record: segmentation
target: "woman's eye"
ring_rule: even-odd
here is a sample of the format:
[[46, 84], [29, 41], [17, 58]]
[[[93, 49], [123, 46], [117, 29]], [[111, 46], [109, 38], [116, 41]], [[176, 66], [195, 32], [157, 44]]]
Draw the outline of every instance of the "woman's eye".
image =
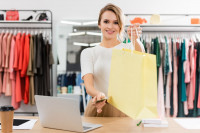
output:
[[114, 24], [118, 24], [118, 22], [114, 22]]
[[108, 20], [106, 20], [103, 22], [107, 24], [108, 22]]

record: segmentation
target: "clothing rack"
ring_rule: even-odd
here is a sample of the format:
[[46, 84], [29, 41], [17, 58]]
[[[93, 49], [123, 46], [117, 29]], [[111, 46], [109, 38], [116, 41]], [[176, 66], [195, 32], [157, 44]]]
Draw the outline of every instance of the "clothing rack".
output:
[[[46, 13], [48, 17], [48, 21], [27, 20], [26, 21], [19, 19], [21, 20], [16, 21], [10, 21], [4, 20], [0, 21], [0, 31], [3, 30], [8, 30], [8, 31], [12, 30], [12, 29], [17, 31], [24, 30], [29, 32], [30, 34], [30, 31], [39, 31], [36, 33], [40, 33], [46, 30], [47, 31], [48, 31], [49, 38], [48, 38], [50, 43], [53, 44], [53, 21], [52, 23], [53, 17], [52, 12], [49, 10], [21, 10], [15, 9], [19, 12], [19, 16], [21, 17], [21, 14], [25, 13], [25, 15], [33, 15], [33, 13], [37, 13], [37, 15], [36, 16], [41, 13], [45, 12]], [[37, 111], [36, 106], [24, 105], [23, 103], [22, 105], [19, 109], [15, 111], [15, 113], [28, 114], [36, 114]], [[50, 76], [50, 85], [51, 91], [53, 94], [53, 69], [51, 69]], [[7, 103], [3, 103], [5, 102], [9, 102], [11, 101], [7, 98], [9, 97], [1, 96], [1, 103], [4, 104], [9, 104]], [[3, 13], [10, 10], [11, 9], [2, 9], [4, 10], [0, 10], [1, 14], [3, 11]], [[6, 16], [4, 13], [4, 18], [6, 18]], [[24, 107], [26, 106], [30, 106], [28, 107]]]

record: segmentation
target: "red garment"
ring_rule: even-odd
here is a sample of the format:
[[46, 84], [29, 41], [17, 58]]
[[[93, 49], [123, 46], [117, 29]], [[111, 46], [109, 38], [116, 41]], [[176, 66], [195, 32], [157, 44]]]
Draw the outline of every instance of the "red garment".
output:
[[24, 54], [23, 67], [22, 65], [21, 76], [24, 77], [25, 75], [25, 88], [24, 99], [24, 103], [27, 104], [28, 104], [29, 100], [29, 76], [27, 74], [27, 70], [29, 62], [29, 54], [30, 48], [29, 50], [30, 44], [29, 45], [30, 39], [30, 34], [26, 35], [25, 39]]
[[[22, 100], [24, 100], [25, 86], [25, 77], [21, 77], [21, 74], [20, 75], [20, 79], [21, 83], [20, 81], [21, 85], [21, 90], [22, 96]], [[21, 71], [19, 72], [21, 73]]]
[[[19, 67], [18, 68], [19, 70], [22, 70], [24, 57], [24, 51], [25, 39], [25, 35], [26, 37], [25, 33], [23, 33], [20, 40], [21, 43], [20, 48], [21, 49], [19, 57]], [[20, 72], [21, 81], [21, 85], [22, 99], [24, 100], [25, 86], [25, 77], [21, 75], [21, 71]]]
[[20, 45], [21, 41], [20, 43], [21, 33], [18, 33], [16, 37], [16, 40], [14, 54], [14, 61], [13, 68], [15, 69], [16, 73], [16, 85], [15, 83], [16, 89], [15, 87], [16, 91], [16, 102], [21, 102], [22, 98], [21, 89], [21, 83], [20, 74], [20, 70], [18, 69], [19, 65], [19, 56], [21, 51], [20, 47], [21, 49]]
[[25, 33], [23, 33], [20, 40], [21, 44], [20, 47], [21, 45], [21, 49], [19, 57], [19, 70], [22, 70], [23, 63], [24, 53], [25, 37]]

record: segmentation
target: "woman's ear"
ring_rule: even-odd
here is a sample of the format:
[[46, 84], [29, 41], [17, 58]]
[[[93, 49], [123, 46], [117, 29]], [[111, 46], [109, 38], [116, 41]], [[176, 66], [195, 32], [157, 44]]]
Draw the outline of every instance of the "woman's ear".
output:
[[99, 29], [101, 29], [101, 25], [98, 25]]

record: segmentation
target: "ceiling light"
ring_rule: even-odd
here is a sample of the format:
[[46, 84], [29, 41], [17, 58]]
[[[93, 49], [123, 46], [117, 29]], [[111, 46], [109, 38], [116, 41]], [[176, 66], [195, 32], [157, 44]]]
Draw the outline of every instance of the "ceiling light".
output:
[[67, 35], [72, 36], [85, 35], [85, 32], [76, 32], [74, 33], [70, 33]]
[[97, 24], [99, 22], [97, 21], [91, 21], [87, 22], [83, 22], [82, 24], [84, 25], [88, 25]]
[[91, 43], [90, 46], [96, 46], [100, 44], [100, 42], [96, 43]]
[[102, 34], [101, 33], [93, 32], [86, 32], [87, 35], [91, 35], [102, 36]]
[[62, 22], [61, 20], [61, 23], [74, 25], [81, 25], [81, 23], [79, 22], [67, 21], [63, 20]]
[[74, 42], [73, 45], [84, 46], [89, 46], [89, 44], [85, 43]]

